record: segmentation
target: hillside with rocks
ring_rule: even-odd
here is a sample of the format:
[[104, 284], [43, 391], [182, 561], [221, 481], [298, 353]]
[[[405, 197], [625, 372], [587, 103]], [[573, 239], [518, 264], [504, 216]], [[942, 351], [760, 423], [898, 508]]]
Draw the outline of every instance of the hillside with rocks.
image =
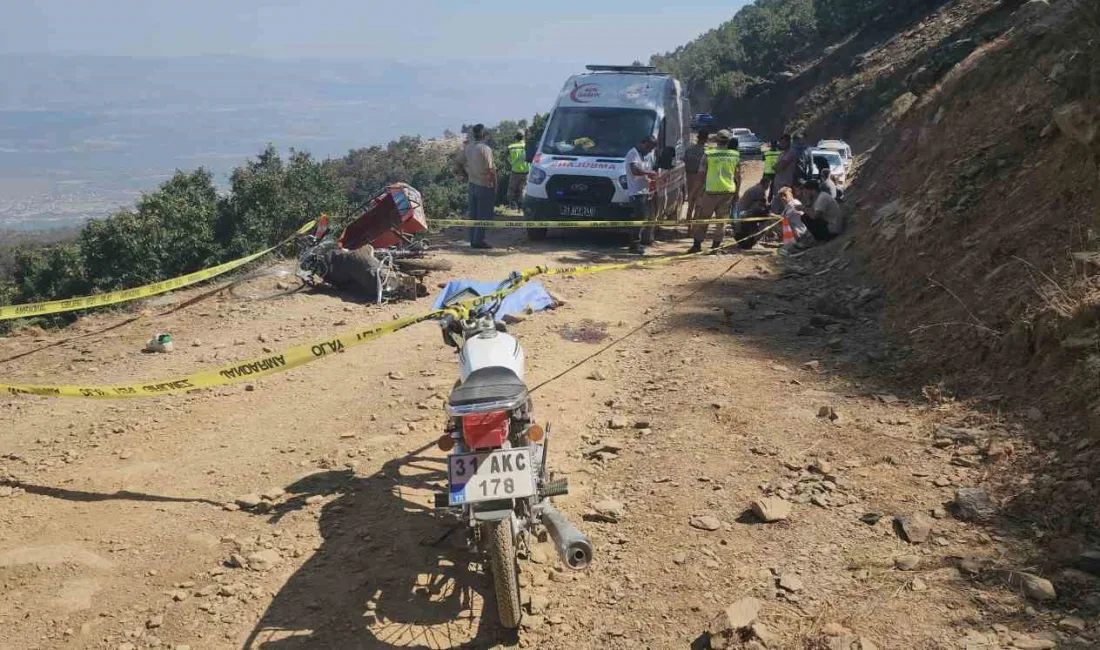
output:
[[913, 386], [943, 399], [978, 402], [992, 413], [1026, 415], [1053, 428], [1065, 427], [1069, 434], [1047, 432], [1039, 442], [1057, 456], [1031, 466], [1046, 478], [1017, 495], [1017, 510], [1059, 514], [1059, 527], [1092, 537], [1100, 531], [1094, 490], [1083, 485], [1100, 476], [1097, 456], [1076, 448], [1089, 445], [1100, 418], [1100, 351], [1097, 234], [1100, 75], [1093, 64], [1100, 56], [1100, 4], [1092, 0], [1032, 1], [961, 0], [935, 3], [902, 3], [894, 15], [880, 15], [843, 39], [789, 62], [789, 70], [739, 96], [712, 101], [722, 120], [762, 126], [766, 133], [802, 130], [810, 143], [825, 137], [846, 137], [858, 155], [858, 171], [850, 189], [853, 244], [847, 253], [887, 296], [882, 320], [892, 348], [886, 364]]

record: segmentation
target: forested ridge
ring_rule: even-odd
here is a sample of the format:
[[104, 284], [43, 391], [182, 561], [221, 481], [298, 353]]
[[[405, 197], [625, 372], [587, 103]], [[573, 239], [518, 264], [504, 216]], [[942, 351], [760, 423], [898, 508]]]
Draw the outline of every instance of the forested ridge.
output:
[[729, 114], [738, 100], [765, 92], [796, 75], [801, 67], [823, 56], [827, 50], [858, 32], [879, 30], [889, 35], [895, 26], [909, 17], [925, 13], [942, 4], [944, 0], [757, 0], [736, 13], [733, 18], [673, 51], [652, 56], [651, 63], [685, 81], [697, 108]]

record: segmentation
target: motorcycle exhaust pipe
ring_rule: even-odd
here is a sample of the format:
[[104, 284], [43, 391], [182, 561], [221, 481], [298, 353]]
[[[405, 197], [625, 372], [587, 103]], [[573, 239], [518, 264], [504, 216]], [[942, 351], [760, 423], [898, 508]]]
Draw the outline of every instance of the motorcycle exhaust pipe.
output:
[[570, 568], [576, 570], [583, 570], [590, 564], [593, 552], [591, 544], [587, 537], [574, 526], [558, 511], [551, 504], [546, 504], [543, 509], [542, 520], [555, 544], [556, 549], [563, 563]]

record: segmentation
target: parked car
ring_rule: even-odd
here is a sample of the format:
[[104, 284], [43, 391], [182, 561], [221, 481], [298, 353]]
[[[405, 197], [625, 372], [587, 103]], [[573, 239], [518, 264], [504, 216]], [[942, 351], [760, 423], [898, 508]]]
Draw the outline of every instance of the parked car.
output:
[[762, 156], [764, 143], [754, 134], [751, 131], [747, 133], [742, 133], [734, 136], [738, 141], [738, 149], [742, 156]]
[[712, 115], [705, 113], [700, 113], [695, 115], [691, 122], [690, 128], [694, 131], [698, 131], [704, 129], [712, 129], [714, 124], [714, 118]]
[[834, 150], [817, 148], [812, 150], [811, 154], [816, 162], [819, 159], [824, 159], [829, 165], [831, 178], [838, 188], [844, 188], [847, 178], [847, 170], [841, 154]]
[[846, 171], [850, 169], [853, 157], [851, 147], [845, 142], [841, 140], [820, 140], [817, 146], [818, 149], [829, 150], [837, 152], [841, 156]]

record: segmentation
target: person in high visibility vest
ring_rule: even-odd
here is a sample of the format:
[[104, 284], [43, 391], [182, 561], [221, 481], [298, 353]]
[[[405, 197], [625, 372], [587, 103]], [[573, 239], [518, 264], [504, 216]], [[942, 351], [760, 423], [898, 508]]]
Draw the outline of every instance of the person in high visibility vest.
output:
[[[730, 217], [732, 205], [738, 199], [738, 188], [741, 182], [742, 172], [737, 139], [731, 137], [730, 132], [723, 129], [716, 134], [718, 148], [707, 151], [700, 165], [699, 173], [703, 178], [704, 191], [697, 204], [695, 220]], [[692, 225], [691, 232], [694, 242], [689, 252], [700, 252], [709, 228], [709, 224]], [[718, 248], [724, 239], [725, 231], [725, 224], [716, 224], [712, 249]]]
[[[764, 152], [763, 156], [764, 162], [764, 169], [763, 173], [764, 177], [774, 180], [776, 171], [775, 167], [782, 153], [779, 148], [778, 142], [773, 140], [770, 144], [768, 150]], [[771, 184], [766, 198], [770, 205], [773, 200], [773, 192], [778, 190]]]
[[508, 190], [508, 196], [509, 206], [513, 209], [518, 209], [524, 193], [530, 166], [526, 159], [526, 152], [525, 135], [523, 131], [517, 131], [512, 142], [508, 147], [508, 155], [510, 167], [510, 172]]

